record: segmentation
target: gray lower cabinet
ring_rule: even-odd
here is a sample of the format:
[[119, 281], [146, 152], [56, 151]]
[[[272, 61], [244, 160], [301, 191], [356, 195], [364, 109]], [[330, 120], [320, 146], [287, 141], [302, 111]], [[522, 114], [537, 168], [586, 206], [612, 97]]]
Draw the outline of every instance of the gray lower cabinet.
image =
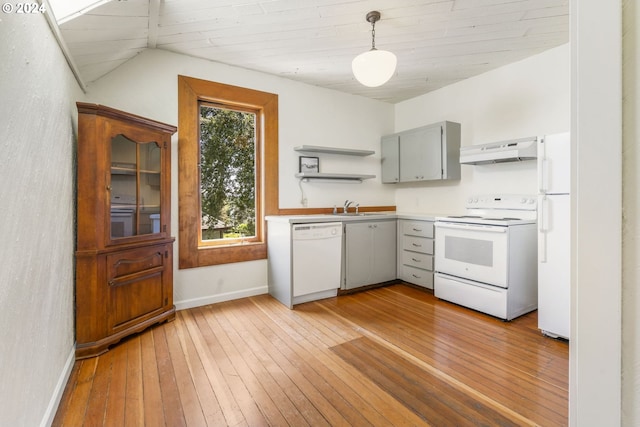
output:
[[396, 265], [397, 253], [396, 249], [397, 233], [396, 220], [382, 220], [380, 221], [358, 221], [345, 223], [345, 267], [344, 276], [345, 289], [351, 289], [396, 279], [397, 270]]
[[434, 229], [434, 225], [433, 221], [416, 220], [401, 220], [398, 220], [398, 261], [397, 259], [398, 270], [397, 275], [401, 280], [433, 290], [433, 279]]
[[396, 183], [460, 179], [460, 166], [459, 159], [461, 132], [459, 123], [445, 121], [381, 137], [381, 179], [383, 183]]

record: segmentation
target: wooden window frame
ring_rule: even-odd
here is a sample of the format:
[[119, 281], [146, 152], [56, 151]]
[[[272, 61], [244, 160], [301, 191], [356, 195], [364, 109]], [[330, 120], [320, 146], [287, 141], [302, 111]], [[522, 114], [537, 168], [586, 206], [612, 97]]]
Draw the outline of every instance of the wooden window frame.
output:
[[[179, 228], [178, 241], [180, 269], [247, 261], [267, 258], [267, 238], [264, 216], [278, 213], [278, 96], [270, 93], [178, 75], [178, 192]], [[256, 220], [256, 241], [214, 246], [201, 242], [201, 221], [199, 155], [199, 102], [205, 102], [254, 110], [258, 114], [262, 129], [257, 129], [257, 134], [262, 136], [260, 157], [261, 167], [256, 163], [256, 176], [261, 195], [256, 197], [260, 204]]]

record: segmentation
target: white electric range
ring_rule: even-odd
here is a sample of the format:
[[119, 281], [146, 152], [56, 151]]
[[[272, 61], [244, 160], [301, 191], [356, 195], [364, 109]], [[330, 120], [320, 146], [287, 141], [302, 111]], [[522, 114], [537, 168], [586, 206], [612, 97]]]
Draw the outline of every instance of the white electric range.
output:
[[505, 320], [510, 320], [537, 308], [537, 258], [536, 197], [528, 195], [486, 195], [470, 197], [466, 202], [466, 214], [458, 216], [436, 217], [435, 228], [435, 259], [434, 292], [436, 297], [498, 317]]

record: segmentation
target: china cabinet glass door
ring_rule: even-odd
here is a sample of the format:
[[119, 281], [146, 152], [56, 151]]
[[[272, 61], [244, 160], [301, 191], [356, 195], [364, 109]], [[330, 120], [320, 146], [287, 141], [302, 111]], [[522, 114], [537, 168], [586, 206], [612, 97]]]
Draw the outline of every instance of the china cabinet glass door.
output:
[[161, 155], [161, 148], [156, 142], [138, 143], [120, 134], [114, 137], [111, 142], [110, 211], [110, 235], [112, 239], [156, 233], [160, 233]]

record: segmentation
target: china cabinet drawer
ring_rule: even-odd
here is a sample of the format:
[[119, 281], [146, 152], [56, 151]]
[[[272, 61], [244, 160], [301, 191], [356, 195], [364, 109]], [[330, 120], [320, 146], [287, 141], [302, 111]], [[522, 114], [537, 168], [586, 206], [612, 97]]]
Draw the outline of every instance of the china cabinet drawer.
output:
[[403, 245], [402, 249], [417, 252], [434, 255], [433, 254], [434, 241], [431, 239], [423, 237], [409, 236], [404, 236], [403, 241]]
[[422, 286], [429, 289], [433, 289], [433, 272], [431, 271], [424, 270], [406, 265], [403, 265], [401, 273], [403, 280], [407, 281], [407, 282]]
[[129, 276], [155, 272], [164, 268], [164, 259], [168, 256], [168, 249], [163, 245], [161, 246], [145, 247], [116, 253], [107, 256], [108, 276], [108, 280], [111, 285], [115, 281], [126, 280]]
[[432, 238], [434, 237], [434, 231], [433, 222], [429, 221], [416, 221], [402, 220], [402, 234], [409, 236], [414, 236]]
[[422, 269], [433, 270], [433, 257], [430, 255], [418, 253], [407, 251], [403, 251], [402, 256], [402, 264]]

